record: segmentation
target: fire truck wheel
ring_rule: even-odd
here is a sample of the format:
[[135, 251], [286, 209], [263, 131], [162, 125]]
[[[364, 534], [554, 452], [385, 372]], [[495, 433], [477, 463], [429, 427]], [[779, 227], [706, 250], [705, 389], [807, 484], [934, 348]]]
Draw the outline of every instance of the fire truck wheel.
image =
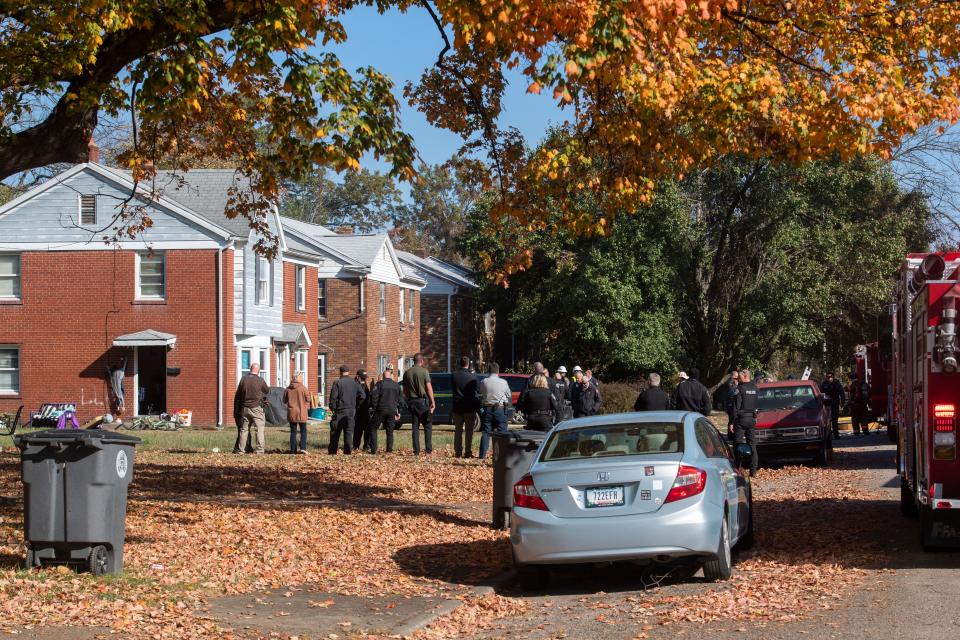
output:
[[916, 517], [918, 513], [916, 501], [912, 491], [909, 486], [905, 478], [901, 475], [900, 480], [900, 506], [902, 514], [908, 517]]

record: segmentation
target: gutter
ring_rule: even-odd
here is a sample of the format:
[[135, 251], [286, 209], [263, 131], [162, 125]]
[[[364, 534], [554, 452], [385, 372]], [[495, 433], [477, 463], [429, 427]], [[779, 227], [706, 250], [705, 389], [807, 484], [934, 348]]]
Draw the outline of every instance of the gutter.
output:
[[452, 327], [451, 310], [451, 306], [452, 294], [447, 294], [447, 371], [448, 373], [452, 371], [451, 353], [452, 349], [452, 338], [451, 331]]

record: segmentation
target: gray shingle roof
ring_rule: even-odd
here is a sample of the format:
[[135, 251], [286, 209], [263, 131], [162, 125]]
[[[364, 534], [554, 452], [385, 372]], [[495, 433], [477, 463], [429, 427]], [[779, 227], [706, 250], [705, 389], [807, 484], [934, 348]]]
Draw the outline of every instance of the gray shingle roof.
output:
[[349, 256], [364, 266], [371, 267], [376, 259], [384, 243], [388, 238], [387, 234], [375, 235], [335, 235], [325, 236], [320, 239], [323, 244]]
[[402, 262], [416, 270], [425, 272], [463, 287], [474, 289], [478, 286], [472, 279], [463, 274], [461, 269], [442, 261], [431, 258], [425, 259], [405, 251], [397, 251], [398, 258]]
[[248, 238], [250, 231], [248, 221], [242, 215], [230, 219], [225, 212], [232, 189], [242, 192], [250, 188], [249, 179], [232, 169], [194, 169], [178, 174], [163, 172], [157, 172], [157, 187], [163, 195], [229, 231], [237, 237]]
[[300, 232], [312, 237], [319, 237], [336, 235], [336, 233], [321, 225], [315, 224], [283, 216], [282, 223], [285, 229], [289, 228]]

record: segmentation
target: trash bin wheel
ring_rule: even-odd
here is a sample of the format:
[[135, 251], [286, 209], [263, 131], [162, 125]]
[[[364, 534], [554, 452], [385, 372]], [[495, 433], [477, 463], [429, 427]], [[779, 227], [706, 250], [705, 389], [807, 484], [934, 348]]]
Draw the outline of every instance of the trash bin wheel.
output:
[[40, 563], [37, 557], [36, 552], [31, 545], [27, 550], [25, 562], [25, 569], [30, 570], [40, 567]]
[[106, 547], [102, 545], [97, 545], [92, 548], [88, 557], [88, 568], [91, 573], [96, 576], [101, 576], [108, 573], [110, 562], [110, 553]]

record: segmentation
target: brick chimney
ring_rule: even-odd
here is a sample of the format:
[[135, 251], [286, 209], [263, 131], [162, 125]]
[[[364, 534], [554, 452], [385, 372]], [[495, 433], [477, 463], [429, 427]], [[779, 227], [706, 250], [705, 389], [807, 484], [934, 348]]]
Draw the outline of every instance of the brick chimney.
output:
[[88, 144], [88, 156], [87, 161], [91, 163], [100, 163], [100, 149], [95, 143], [92, 136]]
[[353, 235], [354, 231], [353, 227], [348, 225], [338, 226], [335, 232], [342, 235]]
[[429, 257], [429, 255], [426, 249], [414, 249], [413, 254], [420, 258], [425, 259]]

